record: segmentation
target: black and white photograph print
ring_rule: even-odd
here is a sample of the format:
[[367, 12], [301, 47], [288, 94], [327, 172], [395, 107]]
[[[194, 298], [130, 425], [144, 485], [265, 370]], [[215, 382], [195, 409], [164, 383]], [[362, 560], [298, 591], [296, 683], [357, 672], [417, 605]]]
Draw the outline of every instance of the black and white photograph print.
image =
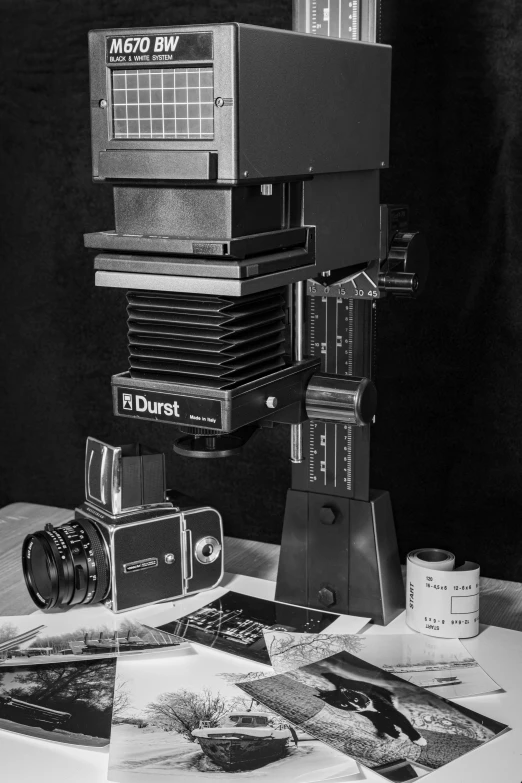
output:
[[347, 651], [401, 678], [449, 699], [495, 692], [501, 690], [500, 686], [487, 674], [458, 639], [444, 639], [418, 634], [341, 635], [319, 634], [312, 636], [297, 633], [278, 631], [265, 631], [265, 639], [272, 666], [276, 673], [283, 673], [342, 651]]
[[352, 781], [364, 779], [357, 763], [303, 731], [245, 694], [235, 683], [263, 678], [270, 670], [249, 661], [201, 646], [195, 646], [170, 659], [119, 659], [109, 761], [109, 780], [119, 783], [155, 783], [202, 781], [222, 783], [247, 780], [271, 783], [314, 783], [318, 781]]
[[95, 657], [112, 657], [129, 653], [153, 652], [165, 648], [174, 649], [180, 647], [181, 641], [167, 633], [128, 618], [115, 618], [105, 610], [104, 614], [88, 612], [84, 614], [71, 613], [4, 617], [0, 617], [0, 666], [34, 665], [40, 663], [58, 663]]
[[336, 653], [346, 651], [356, 654], [363, 648], [365, 636], [357, 634], [331, 634], [327, 633], [311, 634], [304, 634], [287, 631], [267, 630], [264, 634], [271, 665], [276, 674], [282, 674], [326, 658]]
[[0, 671], [0, 729], [56, 742], [81, 746], [102, 747], [109, 744], [113, 708], [116, 664], [114, 659], [104, 659], [18, 667], [3, 667]]
[[[238, 687], [253, 699], [276, 711], [295, 726], [354, 758], [360, 763], [391, 779], [411, 780], [422, 776], [479, 747], [506, 730], [507, 726], [442, 698], [346, 652], [342, 652], [286, 673], [258, 680], [238, 683]], [[397, 768], [401, 766], [413, 774], [397, 778]]]
[[354, 654], [375, 665], [431, 692], [450, 700], [458, 698], [494, 692], [502, 689], [484, 670], [468, 651], [463, 643], [457, 639], [448, 639], [433, 637], [417, 633], [411, 634], [392, 634], [365, 636], [359, 650]]
[[269, 630], [282, 630], [309, 633], [319, 633], [338, 619], [339, 615], [285, 604], [249, 596], [233, 591], [229, 591], [216, 600], [189, 614], [172, 622], [160, 625], [159, 629], [172, 634], [184, 640], [199, 643], [261, 663], [271, 665], [265, 642], [263, 632]]

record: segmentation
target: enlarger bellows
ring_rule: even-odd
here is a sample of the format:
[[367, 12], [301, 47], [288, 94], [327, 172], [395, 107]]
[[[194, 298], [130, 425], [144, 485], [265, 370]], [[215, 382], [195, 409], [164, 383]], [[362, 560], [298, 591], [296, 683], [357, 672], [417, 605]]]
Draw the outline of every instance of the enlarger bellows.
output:
[[284, 366], [285, 297], [281, 288], [240, 298], [211, 296], [207, 295], [128, 292], [128, 308], [129, 368], [131, 377], [226, 389], [275, 371]]

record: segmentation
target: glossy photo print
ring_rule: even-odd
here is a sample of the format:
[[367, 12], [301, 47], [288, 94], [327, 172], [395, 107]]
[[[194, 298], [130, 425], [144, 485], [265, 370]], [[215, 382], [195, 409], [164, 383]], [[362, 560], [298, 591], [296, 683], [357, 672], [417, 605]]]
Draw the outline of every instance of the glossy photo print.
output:
[[187, 641], [195, 642], [258, 662], [271, 665], [265, 642], [263, 632], [269, 630], [282, 630], [315, 633], [322, 631], [339, 618], [337, 614], [327, 613], [253, 597], [230, 591], [216, 600], [193, 612], [175, 621], [160, 625], [159, 629]]
[[347, 652], [342, 652], [276, 676], [238, 684], [252, 699], [275, 711], [293, 724], [391, 780], [414, 780], [481, 746], [506, 730], [507, 726], [444, 699], [358, 658]]
[[114, 695], [116, 661], [112, 659], [98, 659], [78, 662], [17, 667], [3, 667], [0, 671], [0, 729], [60, 743], [92, 747], [101, 747], [109, 745]]
[[317, 634], [313, 636], [285, 631], [265, 631], [264, 635], [272, 667], [279, 674], [322, 659], [338, 652], [347, 651], [409, 682], [413, 683], [447, 699], [451, 699], [482, 694], [502, 690], [498, 684], [487, 674], [458, 639], [443, 639], [417, 634], [384, 634], [380, 635], [336, 634]]
[[182, 641], [169, 634], [127, 618], [117, 618], [105, 610], [99, 611], [95, 610], [77, 614], [63, 613], [43, 615], [39, 613], [23, 616], [0, 616], [0, 667], [60, 663], [76, 660], [160, 651], [164, 648], [171, 650], [180, 647]]
[[202, 781], [221, 783], [248, 781], [263, 783], [315, 783], [321, 781], [353, 781], [363, 779], [357, 763], [279, 716], [275, 711], [255, 702], [236, 685], [237, 681], [249, 681], [265, 677], [270, 670], [249, 661], [201, 646], [195, 646], [179, 655], [155, 659], [119, 659], [110, 752], [108, 779], [117, 783], [186, 783]]

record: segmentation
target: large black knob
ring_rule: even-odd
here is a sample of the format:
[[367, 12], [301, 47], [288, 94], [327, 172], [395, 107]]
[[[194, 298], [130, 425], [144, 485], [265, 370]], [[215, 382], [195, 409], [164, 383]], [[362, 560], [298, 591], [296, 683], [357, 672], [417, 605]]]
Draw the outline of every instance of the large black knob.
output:
[[307, 388], [305, 398], [307, 415], [310, 419], [348, 424], [358, 426], [364, 426], [371, 422], [375, 414], [377, 397], [375, 386], [368, 378], [346, 377], [323, 373], [317, 373], [311, 378]]
[[399, 231], [394, 236], [391, 243], [387, 259], [383, 265], [382, 273], [379, 277], [379, 288], [397, 296], [414, 297], [421, 293], [425, 285], [429, 270], [429, 252], [424, 236], [419, 232], [403, 232]]

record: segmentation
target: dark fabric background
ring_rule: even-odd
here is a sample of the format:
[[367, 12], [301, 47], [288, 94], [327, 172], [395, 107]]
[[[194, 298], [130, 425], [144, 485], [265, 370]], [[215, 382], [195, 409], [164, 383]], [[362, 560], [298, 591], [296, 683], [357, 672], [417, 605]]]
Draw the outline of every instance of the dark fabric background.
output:
[[[482, 0], [442, 4], [433, 0], [384, 0], [384, 41], [394, 46], [391, 169], [383, 174], [382, 201], [410, 203], [412, 222], [427, 234], [433, 263], [427, 292], [416, 302], [391, 301], [379, 305], [377, 380], [380, 406], [373, 436], [373, 486], [391, 490], [402, 556], [413, 547], [439, 545], [480, 562], [485, 575], [522, 580], [521, 510], [522, 484], [520, 473], [522, 352], [521, 266], [522, 212], [520, 129], [522, 114], [522, 5], [514, 0]], [[171, 455], [172, 430], [157, 424], [138, 425], [111, 415], [110, 375], [126, 369], [125, 298], [122, 291], [95, 288], [91, 254], [83, 248], [82, 233], [113, 227], [111, 188], [91, 184], [87, 41], [87, 31], [93, 28], [233, 21], [291, 28], [291, 0], [178, 2], [163, 0], [0, 0], [1, 24], [1, 297], [1, 504], [21, 500], [71, 507], [83, 498], [83, 449], [88, 433], [116, 444], [138, 440], [169, 451], [169, 484], [217, 506], [223, 512], [227, 534], [278, 542], [290, 478], [288, 430], [283, 427], [260, 433], [236, 460], [191, 461]]]

